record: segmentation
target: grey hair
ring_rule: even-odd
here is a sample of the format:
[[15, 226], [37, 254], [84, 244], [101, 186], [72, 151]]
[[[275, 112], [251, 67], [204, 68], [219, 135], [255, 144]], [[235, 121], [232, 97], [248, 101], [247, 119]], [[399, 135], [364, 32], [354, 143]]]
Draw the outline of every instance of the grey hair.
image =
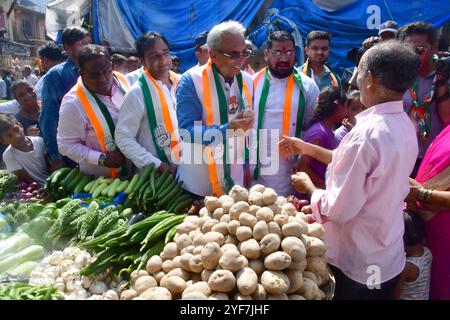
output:
[[362, 71], [365, 75], [369, 70], [371, 73], [379, 82], [384, 88], [398, 92], [405, 92], [413, 83], [417, 77], [420, 64], [420, 61], [418, 56], [410, 45], [400, 42], [397, 40], [388, 40], [390, 41], [381, 42], [369, 49], [364, 55], [362, 67]]
[[215, 26], [211, 30], [208, 34], [207, 39], [207, 45], [210, 50], [220, 50], [221, 48], [222, 39], [223, 35], [227, 34], [244, 36], [246, 30], [242, 24], [236, 21], [230, 21], [226, 21]]

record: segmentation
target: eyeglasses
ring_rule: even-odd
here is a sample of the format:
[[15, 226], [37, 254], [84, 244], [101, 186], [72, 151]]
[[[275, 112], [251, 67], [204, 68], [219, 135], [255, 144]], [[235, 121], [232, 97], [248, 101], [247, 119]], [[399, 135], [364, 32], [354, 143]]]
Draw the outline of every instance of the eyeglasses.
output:
[[293, 50], [282, 51], [278, 50], [269, 49], [269, 50], [275, 57], [279, 58], [283, 56], [285, 56], [289, 58], [295, 56], [295, 51]]
[[419, 55], [422, 55], [432, 46], [430, 45], [426, 47], [424, 46], [419, 46], [414, 48], [416, 53]]
[[216, 51], [227, 57], [232, 60], [236, 60], [242, 57], [243, 58], [247, 58], [251, 55], [252, 51], [247, 49], [242, 52], [238, 52], [234, 51], [229, 53], [217, 50]]

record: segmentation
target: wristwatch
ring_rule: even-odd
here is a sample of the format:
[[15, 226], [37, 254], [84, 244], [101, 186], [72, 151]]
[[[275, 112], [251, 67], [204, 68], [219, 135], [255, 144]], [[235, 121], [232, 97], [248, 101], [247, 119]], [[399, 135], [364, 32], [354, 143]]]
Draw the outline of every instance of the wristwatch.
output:
[[99, 165], [101, 166], [105, 166], [106, 156], [105, 154], [101, 154], [99, 157], [98, 162]]

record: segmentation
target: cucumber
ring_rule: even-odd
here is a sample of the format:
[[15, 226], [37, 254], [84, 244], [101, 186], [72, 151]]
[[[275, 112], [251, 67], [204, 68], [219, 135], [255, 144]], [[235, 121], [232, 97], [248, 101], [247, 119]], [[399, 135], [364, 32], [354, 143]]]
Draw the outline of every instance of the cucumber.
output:
[[62, 180], [60, 185], [65, 189], [67, 189], [67, 187], [71, 181], [75, 178], [79, 171], [78, 168], [73, 168], [67, 176]]
[[126, 189], [130, 182], [128, 181], [130, 180], [123, 180], [125, 181], [121, 181], [121, 182], [117, 188], [116, 190], [116, 194], [117, 193], [123, 192]]
[[103, 182], [104, 178], [102, 175], [101, 177], [97, 178], [91, 188], [89, 192], [92, 193], [94, 192], [99, 185]]
[[97, 198], [101, 193], [101, 191], [107, 187], [108, 185], [107, 183], [103, 183], [101, 184], [93, 191], [92, 196], [93, 199]]
[[150, 175], [151, 171], [154, 169], [155, 165], [156, 164], [152, 163], [146, 166], [145, 166], [138, 183], [133, 191], [135, 191], [147, 180]]
[[110, 188], [112, 185], [113, 184], [107, 184], [107, 187], [102, 190], [101, 193], [102, 196], [107, 196], [108, 194], [108, 192]]
[[83, 191], [88, 192], [89, 192], [94, 184], [95, 184], [96, 180], [93, 180], [91, 181], [84, 186]]
[[93, 179], [91, 176], [83, 176], [83, 177], [76, 186], [75, 185], [74, 192], [75, 194], [81, 192], [85, 186], [86, 185]]
[[133, 192], [135, 187], [139, 181], [140, 179], [139, 175], [137, 174], [135, 174], [131, 180], [127, 187], [124, 191], [127, 195], [128, 195]]
[[77, 176], [67, 185], [67, 191], [74, 193], [74, 190], [75, 188], [84, 176], [81, 172], [78, 172]]
[[51, 182], [51, 184], [55, 184], [60, 182], [59, 181], [64, 178], [65, 174], [69, 173], [71, 169], [66, 167], [64, 168], [62, 168], [56, 171], [55, 170], [55, 175], [53, 175]]
[[107, 197], [113, 198], [117, 192], [117, 189], [120, 184], [121, 184], [121, 180], [118, 178], [116, 178], [111, 185], [107, 194], [109, 196]]

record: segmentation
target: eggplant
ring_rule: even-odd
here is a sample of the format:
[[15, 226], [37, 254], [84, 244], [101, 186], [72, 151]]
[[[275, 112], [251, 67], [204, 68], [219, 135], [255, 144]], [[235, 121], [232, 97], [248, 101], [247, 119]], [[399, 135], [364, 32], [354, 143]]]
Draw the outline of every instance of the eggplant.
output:
[[128, 221], [128, 225], [132, 225], [146, 218], [146, 215], [143, 213], [139, 213], [135, 214], [131, 217], [130, 218]]

